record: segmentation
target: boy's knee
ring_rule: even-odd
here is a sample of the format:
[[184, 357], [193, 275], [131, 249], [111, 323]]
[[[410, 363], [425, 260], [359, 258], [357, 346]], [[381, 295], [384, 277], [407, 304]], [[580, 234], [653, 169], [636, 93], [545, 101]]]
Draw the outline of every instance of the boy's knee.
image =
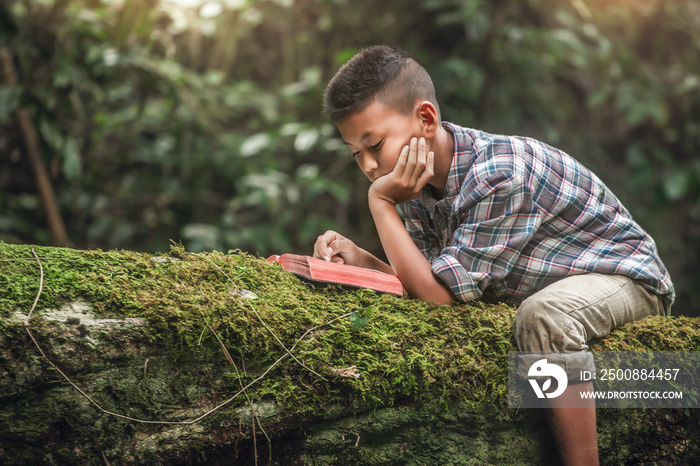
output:
[[545, 293], [534, 295], [523, 302], [519, 308], [513, 323], [513, 329], [518, 347], [521, 352], [533, 352], [533, 354], [525, 353], [518, 356], [518, 373], [523, 377], [527, 377], [527, 372], [534, 362], [541, 358], [537, 353], [546, 352], [548, 361], [557, 364], [565, 370], [570, 383], [575, 383], [581, 370], [587, 370], [592, 371], [594, 367], [591, 353], [587, 351], [585, 331], [581, 323], [574, 319], [557, 304], [561, 301], [555, 293]]
[[551, 325], [551, 319], [543, 308], [532, 304], [527, 300], [519, 307], [512, 325], [514, 334], [518, 347], [522, 351], [538, 351], [542, 348], [535, 348], [536, 344], [541, 338], [541, 334], [548, 332]]
[[548, 296], [540, 294], [526, 299], [519, 307], [513, 323], [513, 332], [520, 351], [579, 351], [585, 349], [585, 333], [581, 327], [581, 324], [573, 319], [566, 313], [556, 307], [556, 303]]

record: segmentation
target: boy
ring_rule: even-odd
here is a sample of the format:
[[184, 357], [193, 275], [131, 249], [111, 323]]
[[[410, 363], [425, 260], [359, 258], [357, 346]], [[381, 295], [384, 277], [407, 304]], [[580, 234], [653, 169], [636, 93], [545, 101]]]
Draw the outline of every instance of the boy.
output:
[[[363, 49], [339, 70], [325, 89], [324, 109], [370, 182], [369, 207], [390, 266], [336, 232], [328, 231], [316, 240], [313, 257], [395, 273], [411, 296], [439, 303], [477, 299], [499, 300], [519, 305], [513, 328], [519, 350], [562, 352], [570, 384], [560, 397], [549, 399], [548, 419], [564, 464], [598, 464], [594, 399], [582, 401], [579, 392], [592, 390], [592, 382], [574, 383], [581, 370], [592, 370], [592, 358], [586, 350], [588, 340], [608, 334], [616, 326], [651, 315], [667, 315], [674, 296], [672, 283], [651, 239], [597, 177], [563, 152], [532, 139], [493, 135], [441, 121], [432, 81], [426, 71], [405, 51], [385, 45]], [[400, 204], [404, 217], [403, 222], [395, 207]], [[534, 360], [519, 364], [527, 370]]]

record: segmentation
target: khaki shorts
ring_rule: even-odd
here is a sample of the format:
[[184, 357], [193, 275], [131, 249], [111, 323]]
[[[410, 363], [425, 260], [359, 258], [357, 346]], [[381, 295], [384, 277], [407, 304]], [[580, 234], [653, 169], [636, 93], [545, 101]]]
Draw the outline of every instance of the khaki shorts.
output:
[[[635, 281], [625, 276], [597, 274], [593, 273], [567, 277], [548, 286], [524, 300], [518, 309], [513, 325], [513, 329], [519, 350], [526, 352], [557, 352], [562, 354], [546, 356], [566, 370], [570, 383], [580, 382], [580, 371], [594, 371], [593, 359], [586, 344], [590, 339], [603, 337], [616, 327], [652, 315], [670, 315], [670, 306], [665, 297], [651, 293]], [[528, 368], [542, 355], [533, 354], [519, 356], [518, 372], [526, 377]]]

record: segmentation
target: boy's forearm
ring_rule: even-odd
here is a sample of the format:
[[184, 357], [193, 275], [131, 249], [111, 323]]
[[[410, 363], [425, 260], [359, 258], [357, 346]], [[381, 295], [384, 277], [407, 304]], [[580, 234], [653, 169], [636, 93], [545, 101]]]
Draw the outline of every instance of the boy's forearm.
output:
[[377, 270], [388, 274], [395, 275], [395, 272], [392, 267], [388, 264], [367, 251], [363, 250], [366, 254], [362, 259], [361, 263], [357, 264], [357, 266], [369, 269]]
[[398, 213], [392, 204], [370, 196], [370, 209], [382, 244], [385, 252], [394, 271], [401, 281], [410, 296], [426, 301], [431, 301], [443, 304], [449, 304], [455, 300], [454, 296], [440, 280], [432, 273], [431, 264], [423, 255], [417, 247], [406, 230]]

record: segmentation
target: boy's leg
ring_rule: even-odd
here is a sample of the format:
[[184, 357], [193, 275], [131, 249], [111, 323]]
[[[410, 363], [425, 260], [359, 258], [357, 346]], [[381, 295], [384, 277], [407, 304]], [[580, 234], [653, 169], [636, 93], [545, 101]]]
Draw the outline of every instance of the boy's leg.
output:
[[580, 384], [569, 385], [563, 394], [556, 398], [548, 400], [550, 407], [544, 410], [551, 432], [555, 438], [556, 446], [564, 465], [597, 465], [599, 461], [597, 445], [595, 399], [582, 399], [579, 392], [593, 391], [593, 382], [585, 382]]
[[[664, 299], [646, 291], [642, 286], [627, 277], [596, 274], [584, 274], [565, 278], [548, 286], [524, 301], [519, 308], [512, 326], [520, 351], [545, 352], [564, 352], [557, 361], [565, 370], [569, 379], [567, 390], [557, 398], [549, 400], [551, 408], [546, 412], [561, 455], [565, 464], [597, 464], [597, 443], [594, 399], [578, 404], [581, 390], [592, 390], [592, 383], [580, 383], [580, 370], [594, 371], [593, 359], [585, 343], [592, 338], [605, 336], [613, 329], [625, 323], [641, 319], [647, 316], [669, 313]], [[520, 358], [519, 370], [523, 375], [538, 356], [524, 356]], [[584, 409], [570, 408], [570, 406], [579, 406]]]

